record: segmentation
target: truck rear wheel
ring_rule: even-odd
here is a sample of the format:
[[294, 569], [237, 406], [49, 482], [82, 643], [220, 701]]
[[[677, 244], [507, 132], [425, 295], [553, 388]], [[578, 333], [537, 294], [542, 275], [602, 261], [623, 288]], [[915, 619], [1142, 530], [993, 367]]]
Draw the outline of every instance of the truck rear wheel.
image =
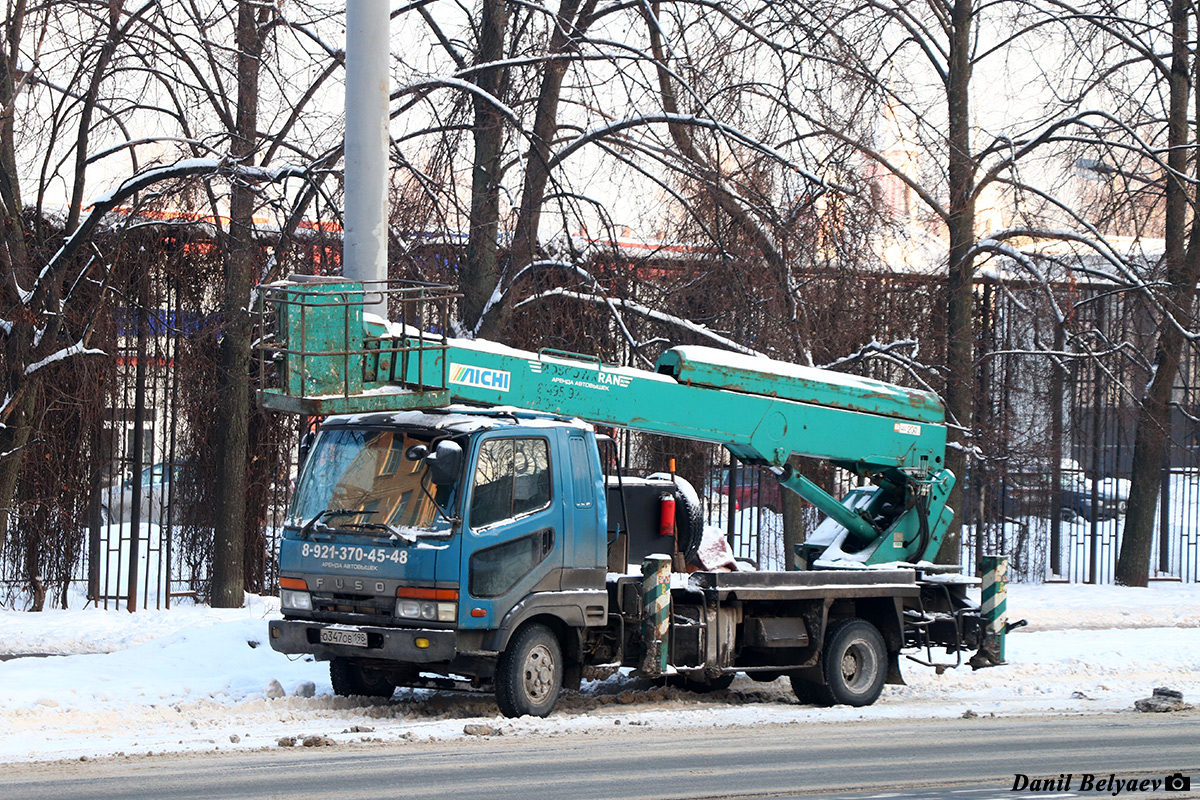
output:
[[823, 670], [826, 683], [824, 688], [829, 704], [843, 704], [859, 707], [873, 704], [880, 696], [886, 678], [887, 664], [887, 651], [882, 635], [874, 625], [862, 619], [852, 618], [837, 622], [828, 630], [823, 655]]
[[330, 675], [335, 694], [339, 696], [362, 696], [389, 699], [394, 693], [396, 685], [383, 671], [360, 666], [342, 658], [335, 658], [330, 661]]
[[791, 689], [801, 704], [827, 706], [832, 704], [825, 686], [797, 676], [793, 674], [790, 678]]
[[554, 708], [562, 685], [563, 671], [561, 648], [557, 639], [550, 629], [540, 623], [529, 623], [519, 629], [499, 658], [495, 680], [496, 698], [501, 711], [507, 718], [528, 715], [542, 717], [548, 716]]

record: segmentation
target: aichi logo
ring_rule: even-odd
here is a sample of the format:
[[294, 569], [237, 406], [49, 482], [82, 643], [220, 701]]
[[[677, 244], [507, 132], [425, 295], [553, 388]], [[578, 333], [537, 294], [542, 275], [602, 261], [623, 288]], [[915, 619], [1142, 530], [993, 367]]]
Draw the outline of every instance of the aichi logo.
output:
[[449, 367], [449, 383], [471, 386], [505, 392], [509, 391], [511, 375], [508, 371], [490, 369], [474, 366], [451, 363]]

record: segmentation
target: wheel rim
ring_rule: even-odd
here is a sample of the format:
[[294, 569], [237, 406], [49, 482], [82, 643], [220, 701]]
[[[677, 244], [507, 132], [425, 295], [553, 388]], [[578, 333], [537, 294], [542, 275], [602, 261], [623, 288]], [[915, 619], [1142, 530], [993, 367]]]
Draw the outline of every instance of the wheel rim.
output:
[[527, 697], [535, 703], [539, 703], [546, 699], [553, 691], [554, 663], [552, 654], [547, 646], [538, 643], [528, 654], [523, 671], [523, 684]]
[[841, 671], [844, 684], [852, 693], [863, 693], [870, 689], [873, 683], [879, 667], [875, 652], [864, 639], [856, 639], [849, 644], [844, 653], [841, 660]]

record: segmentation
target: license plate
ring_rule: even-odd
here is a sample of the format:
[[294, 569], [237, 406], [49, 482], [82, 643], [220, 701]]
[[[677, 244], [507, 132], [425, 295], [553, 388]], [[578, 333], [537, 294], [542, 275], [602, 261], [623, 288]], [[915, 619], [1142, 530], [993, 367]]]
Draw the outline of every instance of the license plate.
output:
[[347, 645], [347, 646], [364, 647], [368, 646], [367, 632], [336, 629], [320, 629], [319, 634], [320, 642], [324, 644]]

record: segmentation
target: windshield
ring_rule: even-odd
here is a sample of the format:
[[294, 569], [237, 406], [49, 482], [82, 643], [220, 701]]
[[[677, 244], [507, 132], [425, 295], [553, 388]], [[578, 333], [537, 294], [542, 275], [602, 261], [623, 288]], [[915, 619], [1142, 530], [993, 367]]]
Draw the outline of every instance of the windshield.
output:
[[409, 460], [404, 453], [415, 444], [429, 445], [429, 440], [415, 437], [405, 432], [336, 428], [322, 431], [306, 461], [292, 504], [288, 524], [299, 527], [317, 518], [316, 526], [386, 535], [387, 530], [416, 535], [449, 531], [450, 526], [425, 491], [436, 492], [444, 504], [453, 487], [435, 487], [426, 480], [424, 489], [422, 483], [428, 471], [423, 460]]

